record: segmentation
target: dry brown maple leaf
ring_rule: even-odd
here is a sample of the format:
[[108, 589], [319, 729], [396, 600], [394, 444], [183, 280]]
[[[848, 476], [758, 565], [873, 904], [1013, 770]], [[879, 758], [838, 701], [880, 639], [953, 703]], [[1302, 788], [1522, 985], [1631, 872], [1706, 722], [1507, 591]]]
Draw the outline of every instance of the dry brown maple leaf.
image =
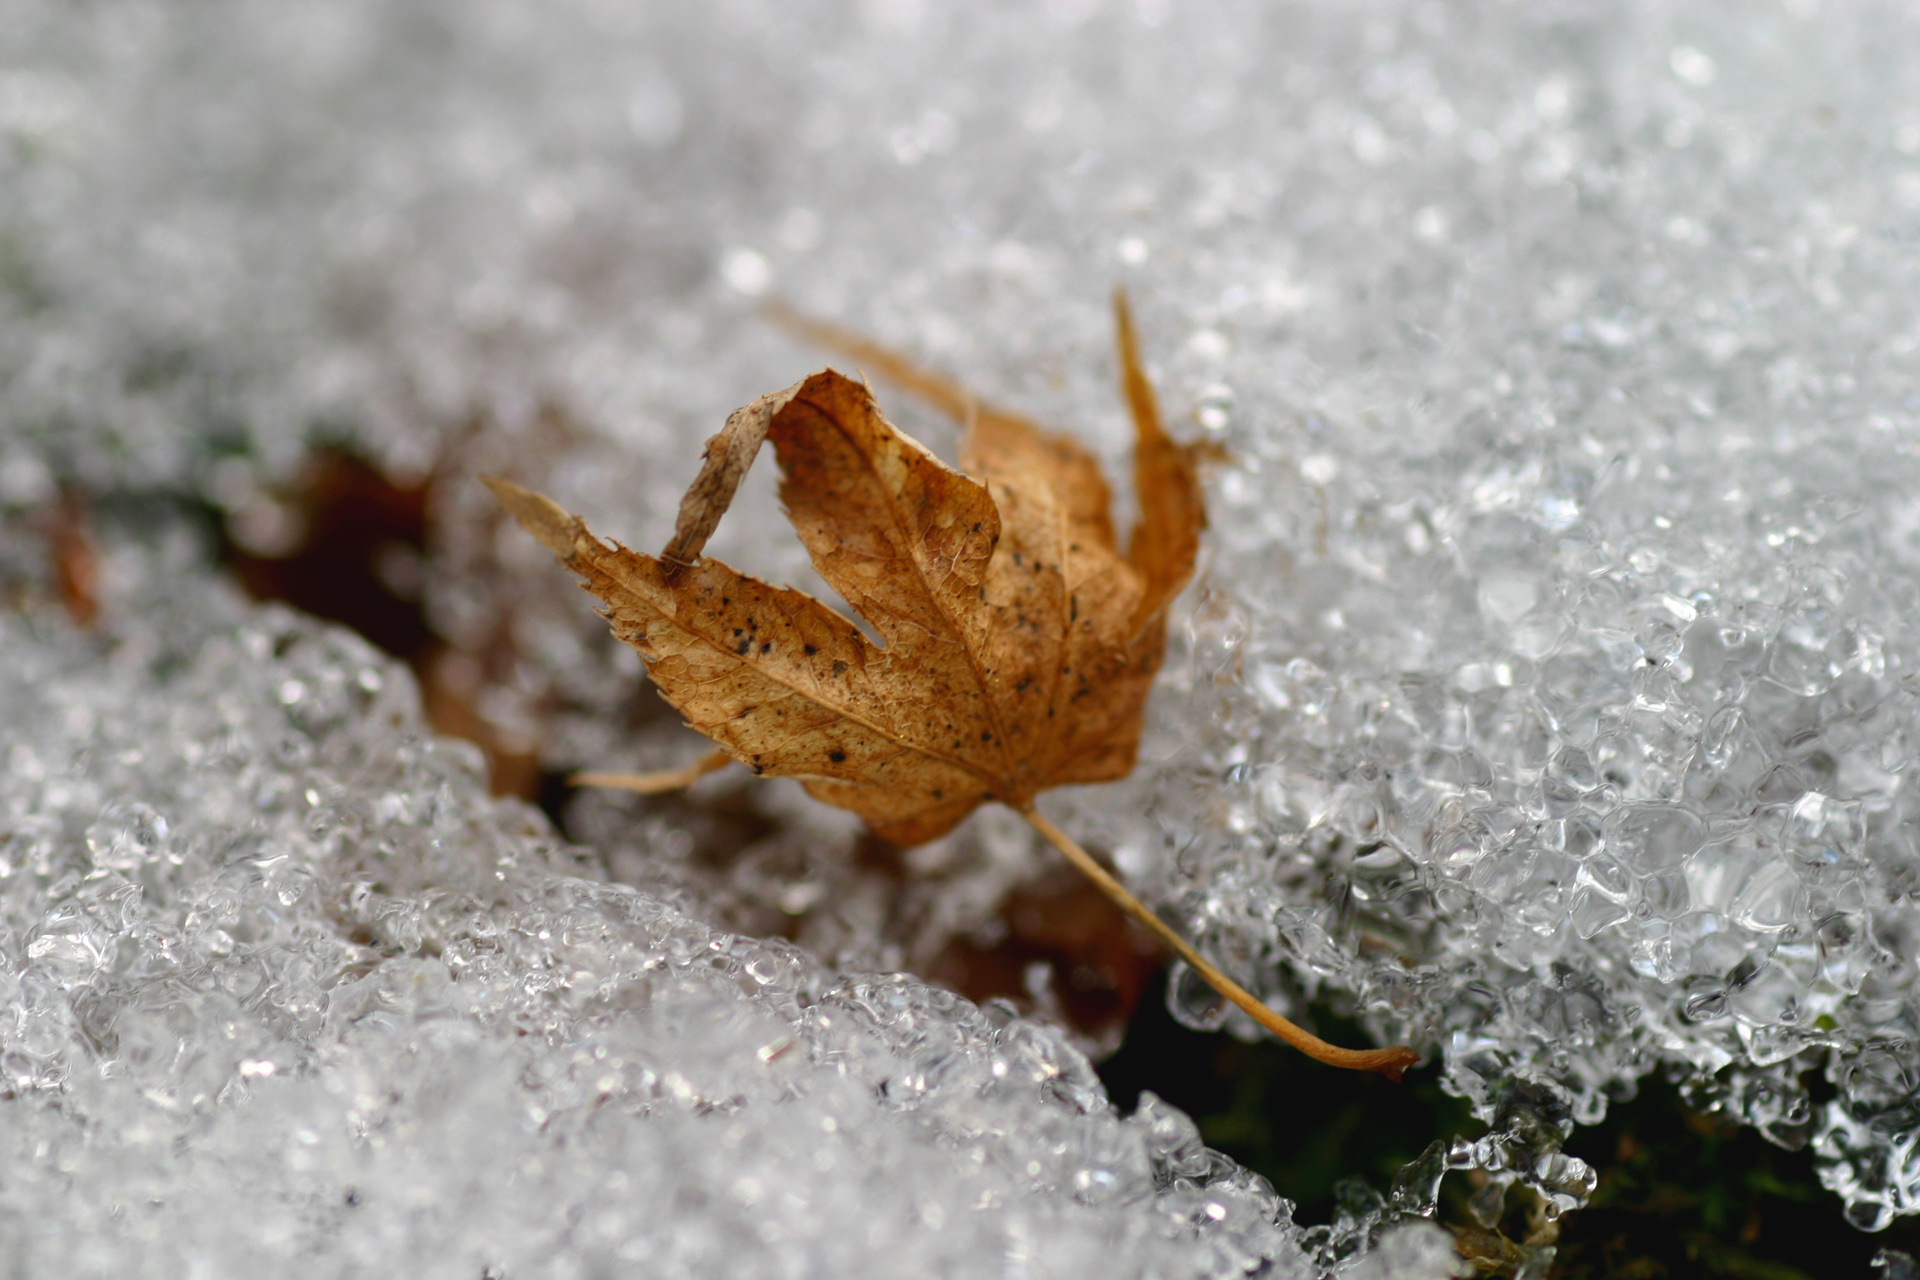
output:
[[[1288, 1041], [1329, 1062], [1397, 1075], [1414, 1057], [1404, 1047], [1362, 1054], [1324, 1044], [1275, 1014], [1214, 968], [1033, 807], [1038, 792], [1056, 786], [1114, 781], [1133, 769], [1148, 694], [1164, 654], [1166, 607], [1191, 577], [1205, 510], [1189, 455], [1166, 435], [1137, 354], [1124, 301], [1117, 298], [1123, 381], [1137, 429], [1135, 476], [1143, 516], [1122, 555], [1109, 516], [1110, 495], [1095, 458], [1075, 441], [978, 404], [956, 387], [883, 350], [813, 321], [799, 326], [856, 354], [969, 423], [962, 471], [948, 466], [882, 418], [869, 388], [828, 368], [736, 411], [707, 445], [702, 469], [683, 501], [674, 536], [658, 558], [603, 543], [552, 501], [496, 478], [486, 480], [503, 505], [602, 601], [615, 634], [641, 652], [662, 695], [724, 751], [672, 776], [585, 779], [656, 791], [684, 784], [733, 758], [764, 775], [797, 777], [814, 797], [859, 814], [882, 837], [907, 846], [942, 836], [984, 801], [1011, 806], [1224, 993]], [[764, 442], [772, 442], [782, 475], [780, 497], [818, 572], [880, 636], [878, 645], [841, 614], [802, 592], [756, 580], [700, 553]]]

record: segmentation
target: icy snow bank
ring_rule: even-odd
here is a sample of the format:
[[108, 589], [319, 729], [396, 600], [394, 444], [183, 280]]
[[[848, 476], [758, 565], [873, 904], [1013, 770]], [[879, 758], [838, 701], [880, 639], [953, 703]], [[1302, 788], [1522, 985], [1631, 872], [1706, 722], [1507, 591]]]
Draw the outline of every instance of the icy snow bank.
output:
[[[705, 926], [671, 888], [605, 885], [525, 808], [487, 798], [472, 749], [424, 734], [411, 677], [346, 634], [273, 610], [242, 617], [213, 590], [174, 581], [191, 595], [147, 637], [106, 656], [49, 619], [6, 621], [0, 693], [0, 937], [5, 1174], [0, 1186], [9, 1257], [22, 1274], [205, 1275], [590, 1275], [1088, 1275], [1311, 1275], [1284, 1206], [1263, 1182], [1203, 1148], [1186, 1117], [1151, 1102], [1125, 1121], [1114, 1115], [1086, 1061], [1053, 1032], [901, 977], [839, 977], [785, 943], [748, 940]], [[1409, 1274], [1436, 1274], [1449, 1249], [1428, 1239]]]
[[[1507, 1139], [1450, 1155], [1577, 1202], [1587, 1171], [1552, 1157], [1553, 1135], [1662, 1062], [1703, 1074], [1702, 1090], [1784, 1143], [1812, 1140], [1862, 1226], [1920, 1206], [1916, 976], [1916, 440], [1914, 239], [1920, 207], [1916, 19], [1894, 5], [1096, 5], [992, 6], [558, 3], [63, 5], [16, 0], [0, 38], [0, 247], [0, 501], [31, 504], [54, 484], [200, 493], [265, 551], [286, 531], [265, 485], [313, 438], [346, 436], [396, 470], [441, 468], [430, 606], [458, 644], [508, 633], [529, 656], [488, 705], [547, 732], [554, 761], [614, 766], [631, 747], [613, 708], [637, 680], [537, 549], [499, 537], [469, 469], [510, 470], [637, 545], [659, 545], [699, 441], [729, 410], [815, 364], [751, 318], [751, 298], [767, 288], [914, 350], [1117, 456], [1123, 446], [1100, 300], [1115, 276], [1132, 279], [1169, 404], [1224, 446], [1208, 572], [1189, 599], [1139, 775], [1058, 812], [1233, 969], [1285, 1005], [1305, 986], [1347, 993], [1382, 1032], [1436, 1045], [1452, 1085], [1510, 1121]], [[714, 550], [781, 576], [800, 566], [742, 518]], [[833, 958], [890, 954], [856, 919], [818, 933]], [[1816, 1114], [1796, 1077], [1822, 1063], [1839, 1095]]]

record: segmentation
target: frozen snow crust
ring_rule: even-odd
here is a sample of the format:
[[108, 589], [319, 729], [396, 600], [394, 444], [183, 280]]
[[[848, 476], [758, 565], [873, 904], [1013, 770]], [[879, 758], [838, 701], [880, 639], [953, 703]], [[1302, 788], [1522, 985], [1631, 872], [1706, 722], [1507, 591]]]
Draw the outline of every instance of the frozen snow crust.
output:
[[[654, 763], [610, 711], [640, 679], [537, 547], [500, 531], [469, 471], [508, 470], [636, 546], [660, 545], [701, 440], [732, 408], [818, 364], [752, 315], [766, 290], [896, 343], [1124, 459], [1102, 295], [1130, 280], [1169, 409], [1229, 455], [1213, 477], [1210, 563], [1186, 601], [1136, 777], [1056, 804], [1056, 816], [1227, 965], [1283, 1007], [1316, 990], [1348, 998], [1383, 1037], [1425, 1044], [1498, 1129], [1415, 1172], [1474, 1164], [1573, 1205], [1590, 1174], [1553, 1154], [1557, 1135], [1663, 1064], [1782, 1143], [1813, 1142], [1862, 1227], [1920, 1208], [1920, 1027], [1915, 1027], [1920, 503], [1915, 237], [1920, 225], [1920, 28], [1900, 4], [1031, 4], [995, 6], [551, 3], [11, 3], [0, 49], [0, 502], [24, 513], [66, 481], [92, 492], [197, 494], [262, 552], [287, 537], [269, 487], [314, 439], [347, 439], [398, 474], [438, 473], [429, 609], [456, 644], [508, 631], [526, 660], [483, 701], [564, 764]], [[527, 974], [583, 970], [589, 991], [661, 957], [659, 1011], [710, 981], [769, 1037], [651, 1011], [689, 1090], [751, 1097], [820, 1056], [791, 978], [742, 996], [644, 937], [709, 936], [624, 889], [557, 887], [510, 817], [379, 861], [380, 839], [305, 831], [303, 762], [236, 758], [290, 791], [257, 815], [116, 755], [216, 750], [168, 721], [240, 698], [260, 744], [286, 676], [235, 637], [288, 627], [251, 621], [220, 642], [261, 665], [243, 683], [115, 658], [128, 737], [95, 704], [107, 663], [16, 632], [8, 656], [59, 669], [8, 696], [94, 704], [93, 723], [9, 719], [29, 772], [9, 775], [9, 822], [48, 833], [45, 878], [8, 854], [21, 986], [18, 1120], [31, 1223], [80, 1248], [73, 1188], [121, 1188], [143, 1165], [86, 1145], [72, 1117], [154, 1070], [154, 1124], [196, 1125], [178, 1185], [224, 1187], [264, 1097], [359, 1115], [351, 1058], [382, 1088], [489, 1097], [377, 1147], [297, 1119], [369, 1178], [514, 1249], [513, 1214], [544, 1215], [587, 1168], [540, 1154], [586, 1112], [537, 1100], [589, 1078], [559, 1046], [598, 1014], [522, 990]], [[170, 1052], [208, 1063], [201, 1110], [193, 1069], [128, 1065], [86, 1031], [90, 992], [149, 951], [132, 924], [57, 928], [67, 870], [137, 884], [147, 856], [110, 852], [136, 802], [183, 832], [269, 827], [314, 878], [284, 909], [238, 898], [260, 935], [348, 957], [226, 996], [268, 1030], [243, 1050], [196, 994]], [[802, 1180], [903, 1223], [996, 1159], [925, 1174]], [[124, 910], [199, 938], [184, 904], [236, 874], [213, 836]], [[427, 830], [446, 747], [405, 761], [391, 737], [356, 766]], [[737, 513], [712, 549], [761, 572], [805, 580], [776, 516]], [[1019, 1248], [1052, 1249], [1157, 1227], [1063, 1189], [1054, 1226]], [[776, 1174], [691, 1136], [677, 1176], [723, 1203], [741, 1169], [777, 1207]], [[584, 1144], [734, 1131], [631, 1086], [608, 1115], [652, 1105], [663, 1117]], [[898, 954], [846, 913], [800, 932], [843, 969]], [[433, 977], [465, 944], [456, 919], [492, 920], [508, 979]], [[541, 915], [610, 920], [603, 964], [512, 923]], [[359, 991], [392, 991], [395, 1050], [328, 1020]], [[959, 1006], [913, 1017], [969, 1043], [1054, 1044], [1022, 1023], [994, 1032]], [[362, 915], [343, 886], [365, 880], [422, 921], [417, 937]], [[1182, 1248], [1265, 1249], [1234, 1208]], [[398, 1164], [497, 1139], [501, 1163]], [[108, 1103], [98, 1140], [134, 1148], [142, 1131]], [[439, 1056], [417, 1019], [490, 1045]], [[1072, 1133], [1141, 1135], [1091, 1105]], [[1010, 1173], [1008, 1213], [1056, 1213]], [[371, 728], [308, 735], [318, 753], [373, 739]], [[1838, 1095], [1816, 1110], [1797, 1080], [1816, 1067]], [[358, 1221], [397, 1224], [396, 1201], [370, 1193]], [[1073, 1055], [1047, 1047], [1063, 1081], [1093, 1089]], [[819, 1101], [781, 1101], [799, 1128], [832, 1111]], [[168, 966], [224, 973], [182, 940]], [[780, 1026], [805, 1047], [756, 1066]], [[1204, 1023], [1219, 1010], [1182, 986], [1179, 1011]], [[553, 1069], [509, 1090], [516, 1053]], [[101, 1249], [139, 1228], [133, 1197]], [[590, 1248], [595, 1199], [565, 1247]], [[499, 1192], [508, 1172], [551, 1192]], [[310, 685], [359, 699], [342, 673]]]
[[[185, 611], [227, 616], [214, 625], [123, 645], [110, 657], [15, 620], [4, 624], [8, 667], [0, 682], [4, 996], [0, 1206], [10, 1265], [21, 1275], [922, 1275], [1232, 1275], [1312, 1275], [1282, 1203], [1261, 1180], [1202, 1148], [1190, 1120], [1157, 1103], [1118, 1119], [1084, 1058], [1051, 1031], [898, 976], [837, 976], [785, 943], [748, 940], [703, 925], [671, 889], [603, 884], [524, 807], [488, 800], [473, 749], [424, 734], [411, 678], [349, 635], [273, 609], [235, 621], [232, 605], [202, 590]], [[1437, 1274], [1450, 1249], [1438, 1232], [1403, 1239], [1415, 1275]]]

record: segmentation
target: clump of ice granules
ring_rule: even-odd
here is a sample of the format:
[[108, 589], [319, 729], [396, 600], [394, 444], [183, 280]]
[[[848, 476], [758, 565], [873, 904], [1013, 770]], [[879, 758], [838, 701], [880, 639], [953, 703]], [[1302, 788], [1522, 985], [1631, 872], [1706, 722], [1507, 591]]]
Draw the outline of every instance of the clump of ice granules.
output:
[[[1053, 1031], [898, 976], [839, 976], [789, 945], [714, 930], [672, 884], [608, 885], [585, 852], [560, 846], [536, 812], [487, 797], [473, 748], [424, 733], [410, 676], [351, 635], [275, 610], [244, 612], [224, 593], [125, 545], [110, 558], [115, 578], [143, 580], [112, 600], [142, 623], [108, 639], [79, 640], [54, 613], [15, 614], [0, 621], [0, 931], [5, 1019], [0, 1023], [1, 1211], [13, 1267], [30, 1275], [730, 1275], [1095, 1275], [1317, 1275], [1266, 1182], [1203, 1148], [1190, 1120], [1152, 1100], [1123, 1121], [1108, 1105], [1086, 1060]], [[1451, 1247], [1435, 1227], [1385, 1237], [1407, 1276], [1444, 1275]]]
[[[15, 4], [0, 45], [1, 412], [0, 497], [24, 511], [57, 485], [211, 503], [237, 540], [267, 554], [289, 536], [271, 486], [312, 441], [346, 441], [395, 473], [437, 476], [428, 610], [455, 647], [503, 643], [519, 656], [476, 699], [563, 765], [632, 763], [622, 707], [641, 679], [544, 555], [499, 525], [470, 472], [504, 469], [638, 547], [660, 545], [701, 440], [736, 406], [818, 364], [753, 316], [769, 292], [893, 342], [1124, 461], [1102, 300], [1127, 280], [1174, 420], [1220, 445], [1207, 565], [1175, 618], [1175, 645], [1134, 779], [1050, 802], [1154, 904], [1281, 1007], [1315, 993], [1350, 1001], [1382, 1036], [1425, 1045], [1495, 1129], [1408, 1171], [1400, 1205], [1418, 1208], [1446, 1167], [1487, 1170], [1486, 1213], [1517, 1177], [1564, 1209], [1584, 1197], [1592, 1174], [1556, 1152], [1566, 1130], [1663, 1065], [1779, 1142], [1812, 1142], [1861, 1226], [1918, 1206], [1912, 968], [1915, 466], [1913, 235], [1920, 229], [1920, 29], [1897, 6], [1329, 4], [737, 5], [225, 3], [184, 8]], [[354, 964], [383, 992], [364, 1013], [408, 1045], [472, 1033], [487, 1048], [412, 1059], [367, 1049], [367, 1093], [494, 1099], [381, 1111], [309, 1168], [383, 1160], [375, 1183], [500, 1241], [617, 1163], [617, 1144], [683, 1141], [690, 1233], [790, 1204], [775, 1148], [816, 1156], [794, 1133], [658, 1105], [671, 1120], [542, 1148], [586, 1114], [484, 1082], [532, 1060], [575, 1082], [568, 927], [523, 940], [537, 857], [500, 882], [478, 836], [388, 856], [374, 819], [314, 835], [315, 885], [353, 883], [370, 857], [400, 903], [463, 885], [504, 960], [487, 1009], [425, 994], [463, 944], [454, 924], [379, 924], [385, 901], [311, 889], [310, 945], [351, 957], [283, 980], [325, 1009]], [[114, 764], [157, 718], [221, 705], [176, 668], [174, 695], [121, 658], [130, 737], [74, 767], [151, 773], [20, 804], [84, 832], [136, 799], [180, 830], [249, 826], [181, 768]], [[803, 1185], [933, 1234], [993, 1230], [1008, 1259], [1094, 1237], [1006, 1224], [1071, 1201], [1006, 1194], [1007, 1218], [875, 1173], [893, 1128], [821, 1140], [846, 1160]], [[716, 1111], [838, 1051], [733, 1031], [729, 1015], [661, 1015], [696, 1069], [657, 1067], [662, 1094]], [[334, 1232], [293, 1174], [211, 1172], [257, 1114], [209, 1102], [187, 1178], [261, 1177], [297, 1227]], [[913, 953], [860, 910], [793, 898], [799, 936], [838, 962]], [[712, 550], [774, 576], [805, 577], [777, 516], [746, 506]], [[53, 1138], [30, 1167], [96, 1189], [136, 1176], [37, 1111]], [[1022, 1022], [991, 1033], [960, 1005], [908, 1020], [969, 1046], [1013, 1033], [1089, 1090], [1077, 1061]], [[366, 746], [374, 787], [436, 831], [438, 784]], [[669, 864], [673, 833], [644, 828], [597, 850], [626, 875]], [[993, 1143], [967, 1136], [927, 1178], [1002, 1176]], [[64, 653], [73, 675], [23, 684], [21, 696], [93, 698], [100, 670]], [[1227, 1204], [1181, 1246], [1261, 1250]], [[924, 858], [943, 867], [1008, 839], [987, 819]], [[83, 999], [55, 983], [20, 1009], [84, 1028]], [[119, 1051], [68, 1040], [63, 1100]], [[290, 1017], [272, 1033], [310, 1056], [353, 1040]], [[686, 982], [676, 924], [629, 945]], [[1157, 1231], [1147, 1193], [1091, 1231]], [[242, 751], [237, 770], [296, 780], [308, 765]], [[214, 1031], [186, 1016], [178, 1051], [214, 1062]], [[20, 911], [52, 912], [54, 883], [18, 883]], [[1175, 984], [1189, 1020], [1220, 1017], [1204, 989]], [[211, 1099], [264, 1081], [206, 1066]], [[1817, 1111], [1798, 1081], [1812, 1067], [1838, 1086]], [[624, 1231], [592, 1201], [565, 1229]], [[941, 1057], [962, 1080], [994, 1059], [970, 1049]], [[1092, 1103], [1073, 1134], [1124, 1132]], [[270, 654], [254, 702], [285, 690]], [[540, 889], [633, 905], [625, 890]], [[838, 1112], [788, 1099], [796, 1126]], [[802, 1025], [782, 994], [768, 1027]], [[861, 1247], [824, 1227], [811, 1248]]]

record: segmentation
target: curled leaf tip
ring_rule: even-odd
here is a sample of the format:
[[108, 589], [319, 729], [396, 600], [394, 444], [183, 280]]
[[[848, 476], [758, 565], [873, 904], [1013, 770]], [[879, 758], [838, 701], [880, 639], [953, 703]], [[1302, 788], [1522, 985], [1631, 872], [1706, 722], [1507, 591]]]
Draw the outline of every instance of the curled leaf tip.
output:
[[805, 382], [762, 396], [731, 414], [720, 432], [709, 439], [704, 450], [701, 470], [683, 498], [676, 521], [675, 533], [659, 557], [672, 576], [697, 563], [710, 536], [731, 505], [741, 483], [758, 454], [776, 414], [793, 399]]
[[482, 480], [507, 512], [535, 539], [565, 561], [574, 555], [578, 539], [586, 533], [583, 522], [549, 499], [499, 477], [481, 476]]

